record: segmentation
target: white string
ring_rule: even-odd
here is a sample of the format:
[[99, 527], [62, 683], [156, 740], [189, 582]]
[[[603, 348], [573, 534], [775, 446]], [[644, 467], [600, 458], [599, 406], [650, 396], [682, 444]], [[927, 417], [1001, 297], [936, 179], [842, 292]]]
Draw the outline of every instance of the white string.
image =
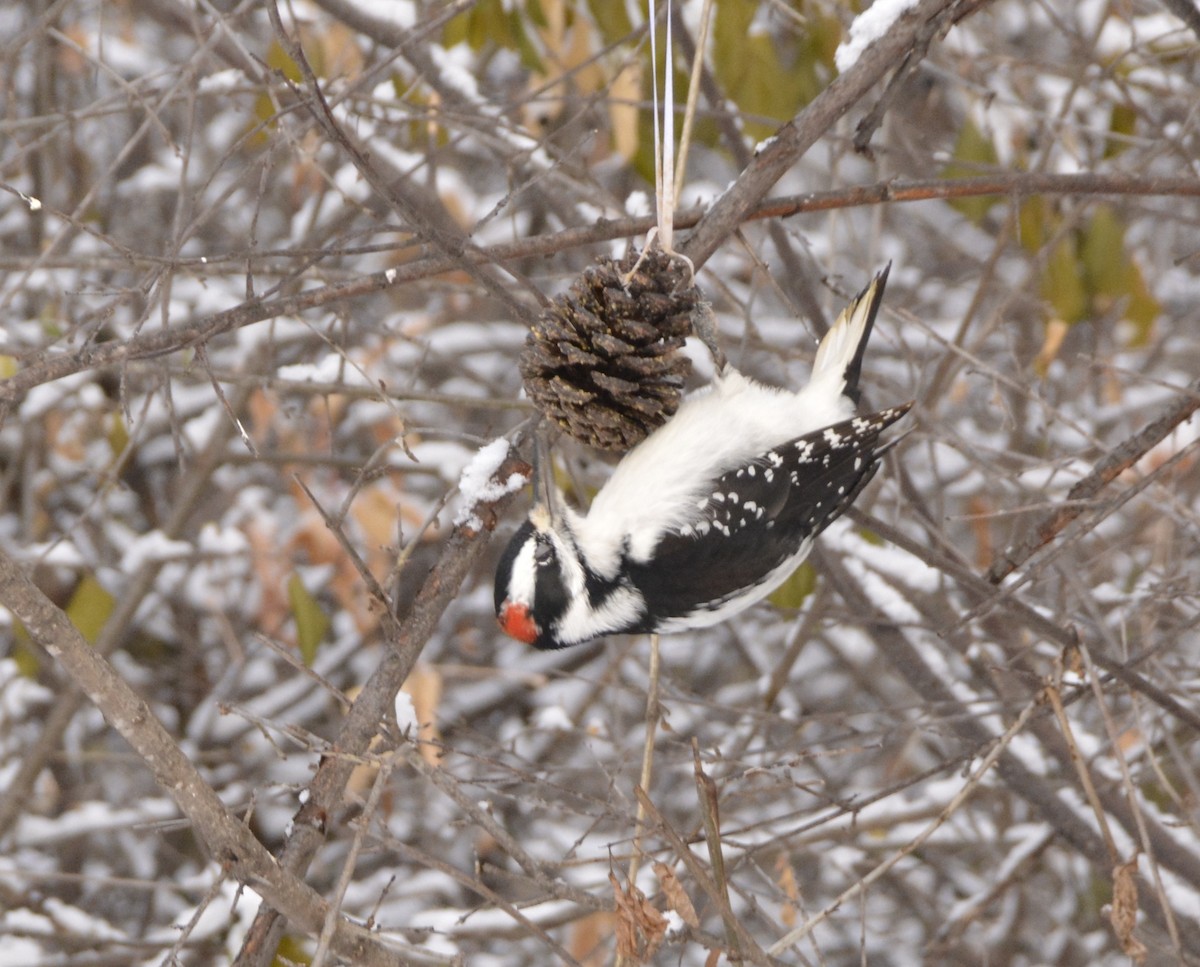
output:
[[667, 0], [667, 23], [664, 62], [663, 96], [660, 109], [657, 57], [658, 46], [654, 0], [648, 0], [652, 71], [656, 198], [656, 216], [659, 240], [664, 252], [673, 252], [673, 217], [675, 205], [675, 161], [673, 64], [672, 1]]

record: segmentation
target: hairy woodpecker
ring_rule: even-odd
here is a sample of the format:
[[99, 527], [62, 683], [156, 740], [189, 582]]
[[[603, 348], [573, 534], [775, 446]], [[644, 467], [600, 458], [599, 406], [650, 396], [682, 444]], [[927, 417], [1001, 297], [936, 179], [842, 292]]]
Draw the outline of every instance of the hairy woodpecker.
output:
[[[685, 400], [673, 417], [623, 457], [584, 515], [567, 506], [549, 478], [535, 485], [535, 507], [504, 550], [496, 573], [495, 608], [505, 633], [540, 649], [562, 648], [614, 633], [676, 631], [713, 625], [746, 609], [778, 587], [807, 556], [817, 535], [845, 510], [871, 478], [891, 443], [880, 443], [880, 433], [906, 413], [911, 403], [855, 417], [863, 356], [885, 288], [887, 268], [844, 311], [819, 345], [809, 383], [796, 393], [765, 386], [726, 366], [709, 388]], [[539, 477], [548, 477], [545, 459]]]

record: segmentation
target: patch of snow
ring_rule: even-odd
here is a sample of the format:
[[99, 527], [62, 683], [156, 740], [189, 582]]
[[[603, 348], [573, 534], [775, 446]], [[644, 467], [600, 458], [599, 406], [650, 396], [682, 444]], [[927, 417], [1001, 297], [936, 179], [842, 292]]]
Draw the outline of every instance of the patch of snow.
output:
[[877, 0], [869, 8], [857, 16], [850, 28], [847, 38], [838, 47], [835, 54], [835, 64], [840, 74], [844, 73], [854, 66], [865, 51], [874, 41], [886, 35], [901, 16], [916, 4], [916, 0]]
[[1172, 47], [1181, 46], [1187, 43], [1187, 29], [1182, 20], [1165, 11], [1127, 19], [1115, 16], [1106, 17], [1096, 44], [1096, 56], [1106, 60], [1118, 58], [1149, 46], [1159, 45]]
[[522, 473], [512, 473], [503, 481], [492, 480], [509, 453], [509, 442], [503, 438], [499, 438], [483, 446], [462, 471], [459, 484], [461, 506], [454, 519], [454, 526], [468, 526], [474, 529], [482, 528], [482, 523], [475, 513], [475, 508], [479, 503], [496, 501], [507, 494], [518, 491], [525, 485], [526, 479]]
[[772, 135], [765, 139], [758, 142], [754, 147], [753, 152], [755, 156], [757, 156], [772, 145], [776, 140], [776, 136]]
[[540, 729], [555, 731], [570, 731], [574, 729], [574, 724], [566, 710], [560, 705], [553, 705], [538, 709], [534, 717], [535, 726]]
[[19, 408], [19, 418], [21, 422], [37, 420], [56, 408], [74, 394], [77, 389], [93, 380], [93, 375], [87, 372], [74, 374], [34, 387], [28, 391]]
[[65, 538], [61, 538], [52, 542], [37, 542], [29, 545], [24, 556], [25, 560], [35, 561], [40, 565], [77, 569], [85, 567], [88, 562], [72, 540]]
[[187, 560], [195, 554], [195, 548], [189, 542], [170, 539], [160, 530], [153, 530], [137, 537], [126, 547], [122, 556], [121, 569], [124, 573], [133, 574], [148, 562], [162, 563], [168, 561]]
[[[40, 944], [28, 939], [18, 936], [14, 936], [12, 931], [5, 929], [4, 934], [5, 962], [9, 967], [39, 967], [46, 963], [45, 953]], [[7, 926], [7, 916], [3, 922]]]
[[136, 808], [119, 808], [103, 802], [88, 802], [53, 817], [25, 815], [17, 822], [12, 841], [18, 842], [26, 849], [57, 844], [93, 833], [117, 831], [178, 818], [180, 809], [172, 800], [163, 798], [144, 798], [139, 800]]
[[233, 90], [241, 89], [246, 83], [246, 78], [244, 72], [232, 68], [201, 77], [198, 84], [198, 91], [203, 94], [214, 94], [223, 93]]
[[626, 199], [625, 206], [626, 213], [632, 217], [648, 216], [654, 213], [654, 204], [649, 194], [645, 191], [639, 190], [630, 192]]
[[16, 661], [3, 657], [0, 661], [0, 721], [6, 729], [15, 721], [26, 718], [31, 705], [48, 703], [53, 700], [55, 693], [20, 673]]
[[249, 547], [249, 543], [244, 533], [239, 529], [232, 527], [222, 526], [210, 521], [203, 525], [198, 535], [197, 546], [202, 553], [213, 555], [239, 555], [246, 552]]
[[47, 897], [42, 907], [51, 915], [58, 931], [65, 929], [72, 934], [98, 940], [103, 939], [119, 941], [125, 939], [125, 935], [103, 919], [53, 897]]
[[430, 44], [429, 53], [439, 72], [441, 81], [456, 90], [470, 101], [481, 101], [475, 76], [472, 72], [473, 54], [468, 46], [461, 45], [449, 50], [437, 44]]
[[296, 382], [337, 383], [346, 385], [369, 386], [371, 381], [352, 363], [339, 353], [329, 353], [318, 362], [288, 365], [279, 367], [277, 374], [281, 380]]
[[396, 723], [401, 734], [411, 737], [416, 735], [419, 725], [415, 708], [411, 695], [402, 689], [397, 692], [395, 697], [394, 708]]

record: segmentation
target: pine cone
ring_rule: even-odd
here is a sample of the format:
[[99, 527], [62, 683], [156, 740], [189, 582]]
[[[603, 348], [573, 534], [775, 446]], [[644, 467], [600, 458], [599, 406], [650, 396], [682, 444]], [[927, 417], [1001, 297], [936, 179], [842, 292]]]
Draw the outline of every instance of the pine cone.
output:
[[529, 332], [519, 365], [528, 395], [539, 408], [575, 438], [601, 449], [622, 451], [630, 449], [675, 414], [691, 361], [678, 351], [693, 328], [693, 313], [703, 297], [692, 281], [690, 266], [655, 247], [648, 251], [628, 281], [624, 278], [642, 256], [635, 252], [620, 262], [603, 258], [587, 268], [564, 295], [557, 297]]

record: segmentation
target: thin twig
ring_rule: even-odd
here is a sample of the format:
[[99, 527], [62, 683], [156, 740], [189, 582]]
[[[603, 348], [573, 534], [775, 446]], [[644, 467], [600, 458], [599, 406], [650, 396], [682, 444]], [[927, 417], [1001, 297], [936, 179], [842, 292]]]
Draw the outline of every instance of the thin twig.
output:
[[721, 836], [719, 809], [719, 797], [716, 784], [704, 770], [697, 738], [692, 738], [693, 770], [698, 800], [712, 872], [713, 879], [721, 897], [721, 911], [725, 924], [727, 940], [730, 948], [731, 959], [740, 959], [742, 953], [738, 926], [731, 907]]
[[1104, 455], [1094, 466], [1091, 472], [1072, 486], [1062, 504], [1033, 527], [1025, 538], [1005, 551], [993, 564], [987, 573], [987, 581], [997, 585], [1038, 551], [1056, 538], [1068, 524], [1081, 514], [1090, 500], [1111, 482], [1132, 466], [1200, 408], [1200, 380], [1189, 386], [1152, 421]]
[[[46, 649], [143, 760], [160, 787], [172, 796], [210, 857], [219, 862], [229, 875], [252, 887], [267, 902], [316, 935], [325, 923], [327, 905], [313, 890], [282, 869], [245, 824], [232, 814], [169, 734], [143, 699], [120, 677], [106, 659], [86, 641], [63, 612], [46, 597], [6, 554], [0, 553], [0, 602], [20, 619], [33, 640]], [[333, 940], [333, 950], [359, 964], [398, 967], [402, 962], [396, 953], [366, 931], [342, 921]]]
[[1061, 691], [1064, 669], [1064, 657], [1060, 654], [1056, 660], [1052, 677], [1043, 688], [1043, 692], [1053, 711], [1060, 728], [1069, 755], [1086, 798], [1091, 807], [1113, 866], [1117, 865], [1121, 859], [1105, 812], [1101, 804], [1082, 753], [1079, 748], [1062, 702]]
[[907, 844], [841, 893], [836, 899], [772, 945], [767, 952], [772, 955], [779, 955], [805, 937], [847, 902], [865, 891], [904, 858], [919, 849], [965, 802], [978, 787], [983, 777], [996, 763], [1016, 735], [1023, 729], [1029, 718], [1039, 706], [1040, 701], [1036, 700], [1027, 704], [1015, 720], [995, 742], [989, 753], [933, 821]]
[[[29, 389], [79, 372], [100, 370], [132, 361], [150, 359], [194, 347], [223, 334], [273, 318], [334, 306], [401, 285], [438, 276], [462, 267], [463, 262], [507, 262], [555, 254], [616, 239], [642, 237], [655, 225], [653, 216], [598, 219], [593, 224], [474, 250], [453, 256], [429, 254], [379, 272], [269, 300], [248, 301], [222, 311], [124, 339], [90, 344], [75, 350], [36, 359], [0, 383], [0, 424], [11, 408]], [[740, 216], [744, 222], [857, 206], [1006, 194], [1022, 197], [1039, 194], [1120, 195], [1175, 197], [1200, 197], [1200, 180], [1184, 178], [1142, 178], [1120, 175], [1036, 175], [1018, 173], [981, 178], [907, 182], [889, 181], [867, 186], [766, 200]], [[694, 228], [705, 215], [701, 208], [676, 212], [676, 228]]]
[[1160, 905], [1164, 912], [1167, 931], [1176, 950], [1182, 953], [1182, 944], [1174, 911], [1169, 903], [1153, 840], [1149, 832], [1142, 807], [1116, 725], [1113, 720], [1101, 686], [1100, 679], [1088, 648], [1082, 641], [1078, 650], [1089, 685], [1104, 722], [1113, 756], [1121, 773], [1123, 790], [1130, 810], [1137, 822], [1141, 848], [1150, 858], [1152, 873]]
[[[307, 796], [292, 823], [292, 830], [280, 858], [280, 864], [291, 873], [302, 874], [324, 842], [330, 817], [335, 815], [358, 756], [365, 754], [394, 702], [395, 695], [411, 671], [446, 607], [458, 592], [464, 578], [479, 556], [504, 507], [513, 499], [509, 493], [490, 504], [476, 506], [476, 516], [484, 523], [481, 532], [462, 525], [453, 531], [385, 655], [360, 692], [344, 719], [330, 753], [323, 757], [307, 789]], [[268, 905], [262, 906], [234, 963], [239, 967], [269, 964], [285, 923]], [[496, 480], [505, 481], [514, 473], [530, 471], [528, 465], [511, 454], [497, 471]]]
[[[660, 672], [661, 668], [659, 634], [650, 634], [650, 657], [645, 718], [645, 734], [640, 776], [638, 786], [644, 790], [649, 790], [651, 786], [657, 729], [661, 714], [659, 699]], [[626, 878], [630, 888], [635, 887], [638, 874], [643, 857], [643, 838], [645, 831], [645, 810], [639, 798], [635, 818], [635, 828], [631, 854]], [[624, 958], [618, 953], [616, 960], [617, 967], [624, 963]]]

